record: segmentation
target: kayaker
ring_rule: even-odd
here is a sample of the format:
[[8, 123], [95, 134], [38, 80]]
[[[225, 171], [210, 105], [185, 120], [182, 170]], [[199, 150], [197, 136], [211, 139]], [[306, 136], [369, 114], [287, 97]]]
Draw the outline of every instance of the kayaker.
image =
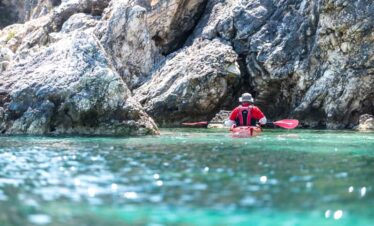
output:
[[239, 98], [239, 102], [242, 103], [232, 111], [228, 120], [224, 121], [226, 126], [231, 126], [231, 128], [233, 128], [237, 126], [255, 126], [257, 121], [262, 125], [266, 124], [267, 120], [265, 116], [262, 112], [257, 106], [253, 105], [254, 100], [251, 94], [249, 93], [245, 93]]

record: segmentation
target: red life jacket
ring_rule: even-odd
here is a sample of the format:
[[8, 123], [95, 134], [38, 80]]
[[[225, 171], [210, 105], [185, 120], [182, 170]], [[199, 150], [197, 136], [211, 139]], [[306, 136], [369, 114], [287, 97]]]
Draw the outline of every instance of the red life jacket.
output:
[[236, 122], [238, 126], [250, 126], [251, 124], [251, 113], [252, 105], [246, 106], [239, 105], [239, 111], [237, 117]]

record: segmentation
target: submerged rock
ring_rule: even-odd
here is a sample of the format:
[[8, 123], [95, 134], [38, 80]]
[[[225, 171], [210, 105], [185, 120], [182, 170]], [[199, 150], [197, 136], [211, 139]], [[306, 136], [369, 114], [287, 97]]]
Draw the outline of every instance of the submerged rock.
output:
[[105, 53], [98, 40], [91, 34], [77, 31], [74, 34], [34, 53], [30, 52], [26, 58], [16, 61], [8, 68], [6, 72], [0, 75], [0, 89], [9, 90], [6, 97], [2, 98], [3, 114], [3, 119], [0, 130], [9, 134], [91, 134], [124, 135], [153, 134], [157, 132], [157, 128], [152, 119], [143, 111], [141, 106], [132, 98], [130, 91], [117, 73], [113, 71]]
[[231, 99], [230, 95], [239, 84], [240, 72], [237, 63], [237, 55], [230, 46], [216, 39], [212, 41], [198, 41], [191, 46], [178, 52], [167, 59], [163, 66], [158, 69], [153, 76], [152, 79], [135, 91], [135, 96], [145, 108], [145, 110], [162, 126], [180, 125], [181, 122], [191, 120], [205, 120], [212, 117], [211, 113], [218, 110], [217, 108]]

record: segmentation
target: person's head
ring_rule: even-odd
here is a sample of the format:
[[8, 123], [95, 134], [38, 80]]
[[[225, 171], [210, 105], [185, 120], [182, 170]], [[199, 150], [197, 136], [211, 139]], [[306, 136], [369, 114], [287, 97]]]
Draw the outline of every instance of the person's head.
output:
[[239, 102], [242, 104], [246, 105], [251, 104], [253, 104], [254, 100], [251, 94], [249, 93], [243, 93], [241, 97], [239, 98]]

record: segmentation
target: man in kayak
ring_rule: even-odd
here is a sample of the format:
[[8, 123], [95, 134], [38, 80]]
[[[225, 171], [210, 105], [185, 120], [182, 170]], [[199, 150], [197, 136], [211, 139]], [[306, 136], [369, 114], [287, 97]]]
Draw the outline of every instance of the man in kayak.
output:
[[262, 125], [266, 124], [267, 120], [265, 116], [259, 108], [253, 105], [254, 100], [251, 94], [249, 93], [245, 93], [239, 98], [239, 103], [240, 101], [241, 105], [235, 108], [231, 113], [229, 118], [230, 119], [225, 121], [225, 125], [227, 126], [231, 126], [231, 128], [233, 128], [237, 126], [255, 126], [256, 122], [256, 120]]

